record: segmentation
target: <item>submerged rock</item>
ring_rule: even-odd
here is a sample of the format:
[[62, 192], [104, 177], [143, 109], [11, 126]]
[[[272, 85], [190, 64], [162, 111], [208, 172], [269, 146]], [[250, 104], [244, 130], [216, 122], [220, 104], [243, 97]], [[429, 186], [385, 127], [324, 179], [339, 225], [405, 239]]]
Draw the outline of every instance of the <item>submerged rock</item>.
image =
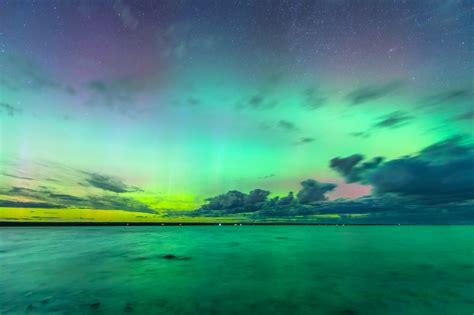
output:
[[166, 254], [168, 255], [164, 255], [163, 258], [166, 259], [174, 259], [178, 258], [177, 256], [170, 254]]

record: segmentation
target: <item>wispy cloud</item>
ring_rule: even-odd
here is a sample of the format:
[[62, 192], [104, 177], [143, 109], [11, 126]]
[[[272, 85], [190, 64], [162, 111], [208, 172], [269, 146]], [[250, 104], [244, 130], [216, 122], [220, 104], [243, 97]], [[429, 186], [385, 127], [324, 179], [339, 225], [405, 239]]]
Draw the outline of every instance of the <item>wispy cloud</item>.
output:
[[358, 105], [376, 100], [392, 93], [398, 90], [403, 86], [402, 81], [396, 80], [397, 81], [392, 81], [382, 85], [368, 85], [354, 90], [345, 96], [351, 105]]
[[378, 122], [374, 124], [373, 128], [387, 128], [392, 129], [400, 127], [404, 125], [414, 118], [413, 117], [405, 113], [400, 111], [396, 111], [396, 112], [391, 113], [381, 118]]
[[1, 110], [9, 116], [13, 117], [14, 116], [22, 112], [22, 110], [5, 102], [0, 102], [0, 110]]
[[286, 131], [294, 132], [299, 130], [299, 129], [293, 122], [286, 120], [280, 120], [277, 125], [278, 125], [279, 128]]
[[140, 189], [136, 187], [129, 186], [124, 183], [118, 178], [100, 174], [96, 173], [87, 173], [86, 182], [91, 185], [95, 187], [100, 189], [117, 193], [123, 193], [130, 192], [139, 191]]

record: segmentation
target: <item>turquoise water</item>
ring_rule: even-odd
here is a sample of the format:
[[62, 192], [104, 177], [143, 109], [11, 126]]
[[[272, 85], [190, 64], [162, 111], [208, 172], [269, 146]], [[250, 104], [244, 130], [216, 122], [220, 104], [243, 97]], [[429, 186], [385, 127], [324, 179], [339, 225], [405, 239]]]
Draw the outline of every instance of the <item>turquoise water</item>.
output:
[[135, 227], [70, 227], [0, 228], [0, 313], [83, 314], [291, 314], [470, 314], [474, 313], [474, 226], [195, 226]]

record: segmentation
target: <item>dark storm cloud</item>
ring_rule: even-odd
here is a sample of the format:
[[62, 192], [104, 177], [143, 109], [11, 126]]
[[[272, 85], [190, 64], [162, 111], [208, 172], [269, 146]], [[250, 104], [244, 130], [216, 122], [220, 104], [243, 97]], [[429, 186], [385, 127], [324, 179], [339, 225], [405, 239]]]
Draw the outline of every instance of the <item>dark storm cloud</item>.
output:
[[271, 199], [269, 203], [269, 206], [287, 206], [291, 205], [295, 203], [296, 199], [293, 192], [289, 192], [287, 196], [282, 197], [278, 197], [278, 196]]
[[206, 199], [207, 203], [200, 208], [200, 210], [216, 210], [225, 211], [230, 213], [234, 213], [255, 211], [259, 209], [265, 202], [270, 192], [260, 189], [256, 189], [247, 194], [243, 193], [239, 191], [234, 190], [211, 198]]
[[86, 182], [91, 185], [95, 187], [100, 189], [117, 193], [122, 193], [138, 191], [139, 189], [136, 187], [129, 186], [124, 183], [118, 178], [100, 174], [96, 173], [88, 173], [88, 178], [86, 178]]
[[283, 130], [289, 131], [293, 132], [298, 130], [298, 128], [294, 123], [287, 120], [280, 120], [278, 123], [278, 127]]
[[5, 102], [0, 102], [0, 110], [7, 114], [7, 115], [12, 117], [16, 115], [17, 114], [21, 113], [22, 110]]
[[[213, 197], [206, 199], [206, 203], [198, 209], [187, 214], [193, 216], [216, 216], [241, 213], [249, 213], [271, 211], [286, 211], [285, 209], [289, 207], [302, 207], [308, 205], [313, 205], [328, 199], [324, 196], [328, 192], [333, 190], [337, 185], [329, 183], [321, 183], [311, 178], [300, 183], [302, 187], [295, 198], [292, 191], [287, 196], [279, 197], [278, 196], [268, 199], [270, 192], [265, 190], [259, 189], [252, 190], [248, 194], [235, 190]], [[183, 213], [181, 212], [175, 214], [178, 215]]]
[[366, 172], [374, 169], [383, 161], [383, 157], [377, 157], [370, 161], [359, 164], [364, 158], [364, 156], [359, 154], [354, 154], [354, 155], [344, 158], [337, 157], [330, 160], [330, 167], [338, 172], [345, 178], [348, 183], [358, 182], [363, 180], [363, 176]]
[[319, 183], [317, 180], [309, 179], [301, 182], [302, 189], [298, 192], [297, 197], [299, 204], [310, 204], [321, 201], [328, 199], [325, 195], [326, 193], [335, 189], [337, 185], [330, 183]]
[[349, 93], [346, 97], [349, 101], [351, 105], [357, 105], [376, 100], [385, 96], [401, 88], [403, 82], [399, 81], [392, 81], [388, 83], [383, 85], [377, 85], [365, 86], [357, 89]]
[[330, 167], [336, 170], [345, 177], [348, 182], [358, 182], [372, 185], [376, 195], [391, 194], [408, 197], [415, 199], [421, 202], [434, 203], [463, 202], [474, 198], [474, 150], [472, 144], [465, 144], [462, 137], [455, 137], [432, 145], [424, 149], [417, 154], [383, 162], [380, 157], [368, 162], [361, 163], [364, 158], [360, 155], [356, 155], [346, 158], [336, 158], [331, 160]]
[[[350, 182], [357, 182], [373, 185], [375, 194], [354, 199], [345, 199], [327, 200], [325, 194], [335, 189], [336, 184], [320, 183], [312, 179], [301, 182], [302, 188], [295, 197], [291, 191], [286, 197], [275, 197], [268, 199], [269, 191], [256, 190], [248, 194], [237, 191], [231, 191], [225, 194], [207, 199], [207, 203], [195, 211], [168, 213], [169, 216], [214, 217], [230, 216], [238, 214], [252, 220], [270, 221], [281, 219], [293, 221], [324, 223], [348, 223], [359, 224], [363, 223], [388, 224], [468, 224], [474, 222], [474, 194], [473, 147], [464, 143], [463, 137], [455, 137], [428, 147], [413, 156], [407, 156], [385, 162], [379, 157], [365, 163], [362, 155], [355, 155], [345, 158], [336, 158], [331, 161], [331, 167], [338, 171]], [[250, 194], [256, 198], [247, 199]], [[252, 200], [247, 205], [245, 200]]]
[[400, 111], [397, 111], [392, 113], [381, 118], [378, 122], [374, 124], [373, 128], [389, 128], [391, 129], [400, 127], [404, 125], [414, 118], [413, 117], [407, 114]]
[[470, 157], [473, 153], [474, 149], [472, 144], [468, 143], [463, 143], [466, 139], [462, 136], [457, 135], [447, 139], [429, 146], [420, 151], [420, 156], [426, 159], [442, 161], [447, 160], [460, 158], [465, 157]]
[[[436, 205], [431, 205], [416, 203], [409, 199], [400, 197], [386, 196], [367, 196], [354, 199], [340, 199], [329, 201], [324, 201], [312, 206], [291, 205], [291, 207], [266, 209], [249, 215], [252, 219], [268, 220], [274, 218], [282, 218], [289, 219], [304, 216], [303, 222], [312, 221], [318, 223], [386, 224], [444, 224], [448, 223], [457, 224], [468, 224], [474, 222], [474, 212], [472, 211], [474, 204], [470, 203], [452, 204], [444, 204], [441, 208]], [[337, 215], [333, 218], [326, 215]]]

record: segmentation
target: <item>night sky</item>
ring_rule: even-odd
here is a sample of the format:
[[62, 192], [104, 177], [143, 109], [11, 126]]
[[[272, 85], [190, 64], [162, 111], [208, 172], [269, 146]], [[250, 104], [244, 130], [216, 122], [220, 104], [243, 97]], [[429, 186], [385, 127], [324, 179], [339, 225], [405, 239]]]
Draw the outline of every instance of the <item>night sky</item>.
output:
[[471, 1], [177, 1], [64, 1], [0, 0], [0, 220], [65, 221], [288, 221], [376, 223], [474, 223], [474, 193], [473, 10]]

